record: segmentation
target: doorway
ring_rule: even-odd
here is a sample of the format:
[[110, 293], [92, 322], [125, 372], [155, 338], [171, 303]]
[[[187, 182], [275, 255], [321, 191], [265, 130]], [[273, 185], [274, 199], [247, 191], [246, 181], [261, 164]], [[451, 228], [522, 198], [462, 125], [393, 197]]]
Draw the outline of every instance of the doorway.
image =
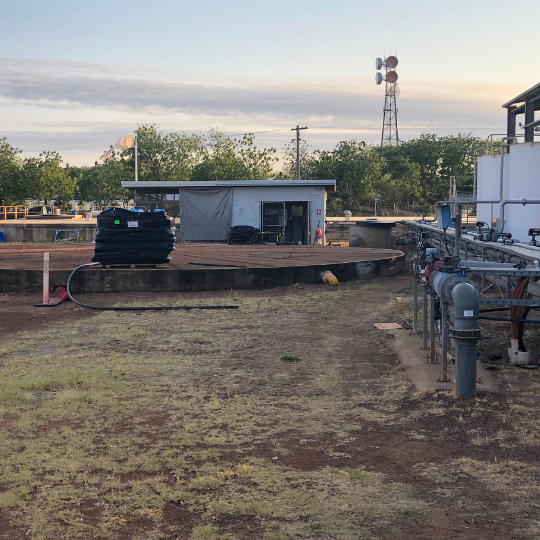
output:
[[309, 245], [310, 241], [309, 228], [309, 202], [289, 202], [285, 203], [286, 216], [285, 241], [296, 244]]
[[261, 230], [264, 234], [268, 232], [276, 233], [276, 241], [290, 243], [306, 245], [310, 243], [309, 208], [309, 202], [305, 201], [297, 202], [261, 202]]

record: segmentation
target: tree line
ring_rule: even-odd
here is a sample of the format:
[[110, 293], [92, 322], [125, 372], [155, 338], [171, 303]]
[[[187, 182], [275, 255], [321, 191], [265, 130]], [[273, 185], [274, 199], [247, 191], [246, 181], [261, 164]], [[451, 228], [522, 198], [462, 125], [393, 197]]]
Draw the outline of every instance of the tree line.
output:
[[[462, 185], [470, 185], [473, 172], [473, 151], [486, 146], [486, 141], [470, 135], [442, 136], [423, 134], [417, 138], [401, 143], [399, 147], [381, 147], [354, 140], [339, 142], [333, 150], [312, 150], [306, 139], [302, 140], [300, 151], [301, 179], [336, 179], [338, 189], [328, 199], [329, 216], [347, 208], [354, 213], [379, 198], [386, 207], [401, 209], [430, 204], [448, 197], [450, 176], [455, 176]], [[154, 125], [143, 125], [136, 130], [138, 157], [139, 181], [193, 181], [214, 180], [295, 179], [297, 154], [294, 140], [283, 148], [283, 168], [275, 170], [279, 160], [276, 148], [258, 148], [253, 134], [246, 134], [240, 138], [233, 138], [214, 128], [204, 135], [178, 133], [164, 134]], [[104, 204], [128, 200], [130, 192], [121, 187], [121, 182], [134, 179], [134, 148], [112, 153], [104, 163], [96, 162], [93, 166], [77, 167], [64, 164], [58, 152], [44, 152], [37, 157], [22, 158], [20, 149], [14, 148], [5, 138], [0, 140], [0, 204], [19, 204], [29, 200], [49, 202], [54, 196], [60, 204], [66, 204], [74, 198]]]

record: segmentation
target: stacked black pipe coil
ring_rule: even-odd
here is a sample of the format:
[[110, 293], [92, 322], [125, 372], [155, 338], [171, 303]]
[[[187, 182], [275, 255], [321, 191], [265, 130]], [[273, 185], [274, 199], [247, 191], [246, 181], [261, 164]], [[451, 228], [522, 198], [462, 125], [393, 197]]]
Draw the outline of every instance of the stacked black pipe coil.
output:
[[170, 219], [164, 212], [155, 212], [149, 213], [135, 212], [119, 208], [112, 208], [99, 214], [97, 218], [98, 229], [95, 241], [95, 249], [92, 261], [105, 265], [144, 264], [161, 264], [170, 262], [169, 253], [175, 249], [175, 236]]
[[234, 226], [230, 228], [228, 244], [233, 245], [245, 245], [254, 244], [258, 242], [258, 235], [260, 231], [256, 228], [251, 226], [243, 225], [238, 226]]

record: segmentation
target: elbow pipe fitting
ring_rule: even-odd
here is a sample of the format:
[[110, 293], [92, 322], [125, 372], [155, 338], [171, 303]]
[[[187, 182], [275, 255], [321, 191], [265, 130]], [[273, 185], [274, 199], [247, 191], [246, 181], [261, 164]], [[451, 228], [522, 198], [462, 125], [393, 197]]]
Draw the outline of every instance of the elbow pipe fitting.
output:
[[440, 270], [434, 270], [429, 277], [429, 283], [434, 291], [441, 300], [448, 303], [452, 303], [452, 291], [455, 286], [460, 283], [465, 283], [472, 284], [473, 287], [476, 287], [473, 281], [465, 277], [461, 277], [456, 274], [451, 274], [439, 271]]
[[449, 330], [450, 337], [454, 340], [456, 355], [455, 376], [456, 392], [461, 398], [468, 399], [475, 397], [476, 393], [477, 368], [476, 353], [476, 345], [481, 336], [482, 329], [478, 326], [479, 306], [479, 294], [477, 286], [468, 278], [459, 276], [455, 274], [448, 274], [435, 270], [430, 276], [429, 280], [432, 288], [442, 301], [451, 304], [453, 313], [453, 326]]
[[479, 294], [478, 289], [474, 283], [470, 282], [461, 281], [454, 286], [451, 291], [451, 295], [455, 321], [454, 326], [454, 330], [465, 330], [478, 329], [477, 319], [479, 315]]

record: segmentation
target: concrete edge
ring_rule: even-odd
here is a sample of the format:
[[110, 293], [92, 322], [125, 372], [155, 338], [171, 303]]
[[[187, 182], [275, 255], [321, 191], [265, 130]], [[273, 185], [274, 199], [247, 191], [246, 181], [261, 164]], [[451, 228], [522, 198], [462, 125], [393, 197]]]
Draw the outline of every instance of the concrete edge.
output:
[[[430, 353], [421, 349], [422, 338], [405, 329], [385, 331], [394, 337], [393, 346], [408, 377], [418, 391], [443, 390], [455, 390], [454, 364], [449, 363], [448, 368], [449, 382], [443, 382], [439, 380], [442, 376], [442, 363], [428, 363], [425, 357]], [[477, 376], [482, 382], [477, 384], [477, 392], [498, 392], [500, 387], [494, 375], [484, 367], [481, 362], [477, 361]]]
[[[73, 278], [72, 289], [73, 293], [128, 292], [184, 292], [232, 289], [255, 289], [292, 285], [296, 283], [320, 283], [320, 271], [329, 270], [342, 282], [359, 279], [363, 280], [390, 276], [403, 272], [405, 268], [405, 255], [399, 251], [399, 255], [372, 261], [366, 261], [306, 266], [247, 268], [180, 269], [172, 268], [117, 269], [94, 267], [79, 271]], [[0, 292], [36, 292], [42, 290], [42, 270], [21, 270], [0, 270]], [[71, 270], [51, 270], [50, 275], [50, 285], [66, 285]]]

